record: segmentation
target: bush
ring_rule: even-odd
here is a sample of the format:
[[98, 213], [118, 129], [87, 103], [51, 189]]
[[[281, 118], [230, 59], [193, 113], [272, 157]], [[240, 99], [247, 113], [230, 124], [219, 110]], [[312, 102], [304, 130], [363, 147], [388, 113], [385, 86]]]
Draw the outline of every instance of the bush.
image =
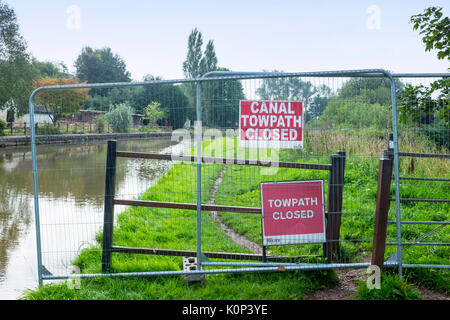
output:
[[113, 128], [114, 132], [124, 133], [129, 132], [132, 124], [132, 119], [133, 109], [129, 106], [125, 104], [120, 104], [113, 107], [113, 109], [105, 115], [105, 119], [108, 124]]
[[381, 289], [371, 289], [367, 288], [367, 284], [365, 282], [361, 281], [359, 285], [357, 293], [358, 299], [367, 300], [420, 300], [421, 298], [419, 292], [405, 281], [404, 279], [400, 280], [397, 274], [393, 274], [383, 273], [381, 281]]
[[97, 117], [96, 118], [94, 122], [95, 127], [97, 132], [99, 133], [103, 133], [106, 125], [104, 116], [101, 115]]
[[360, 128], [364, 127], [389, 128], [392, 122], [391, 117], [392, 119], [391, 113], [388, 106], [383, 106], [377, 103], [371, 104], [364, 101], [353, 100], [331, 99], [320, 118], [316, 123], [319, 125], [327, 125], [333, 127], [343, 127]]
[[52, 124], [44, 123], [43, 125], [38, 127], [38, 133], [41, 135], [50, 135], [61, 134], [60, 130], [53, 125]]
[[4, 122], [6, 121], [0, 119], [0, 136], [1, 136], [5, 135], [4, 130], [5, 130], [7, 126], [7, 122]]

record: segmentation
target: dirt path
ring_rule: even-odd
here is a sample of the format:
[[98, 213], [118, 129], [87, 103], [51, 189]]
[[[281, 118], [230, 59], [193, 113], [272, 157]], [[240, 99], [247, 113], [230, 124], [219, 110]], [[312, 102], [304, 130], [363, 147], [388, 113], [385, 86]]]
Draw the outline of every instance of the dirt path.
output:
[[[244, 236], [238, 233], [224, 223], [223, 222], [220, 217], [216, 211], [211, 211], [210, 214], [211, 218], [215, 221], [220, 228], [225, 231], [228, 236], [237, 244], [251, 251], [256, 254], [262, 254], [262, 247], [256, 243], [250, 240]], [[226, 165], [220, 173], [218, 178], [215, 182], [213, 187], [211, 191], [211, 197], [207, 204], [215, 204], [216, 194], [222, 182], [225, 173], [227, 169]]]
[[354, 298], [356, 294], [357, 286], [356, 280], [363, 278], [365, 271], [364, 269], [357, 269], [355, 270], [337, 270], [337, 274], [339, 279], [339, 283], [335, 287], [331, 288], [326, 288], [315, 292], [306, 297], [306, 300], [350, 300]]
[[[368, 276], [365, 273], [366, 269], [356, 269], [354, 270], [337, 270], [339, 282], [335, 287], [322, 289], [311, 294], [306, 297], [306, 300], [350, 300], [355, 299], [358, 285], [357, 284], [357, 280], [366, 281]], [[424, 300], [450, 300], [450, 297], [444, 294], [422, 287], [415, 286]]]

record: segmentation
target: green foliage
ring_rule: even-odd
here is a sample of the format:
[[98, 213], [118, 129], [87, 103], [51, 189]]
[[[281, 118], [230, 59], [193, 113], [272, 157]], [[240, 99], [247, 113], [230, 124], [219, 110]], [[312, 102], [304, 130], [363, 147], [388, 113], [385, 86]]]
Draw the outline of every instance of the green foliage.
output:
[[[130, 82], [131, 80], [129, 71], [127, 71], [125, 61], [118, 55], [112, 52], [111, 48], [106, 47], [101, 49], [94, 49], [88, 46], [83, 48], [75, 63], [76, 71], [76, 75], [81, 81], [91, 83], [101, 83], [124, 82]], [[108, 89], [94, 89], [90, 91], [90, 95], [93, 96], [99, 94], [103, 96]]]
[[0, 136], [1, 136], [5, 135], [4, 130], [5, 130], [7, 126], [7, 122], [1, 119], [0, 120]]
[[383, 106], [377, 103], [369, 104], [363, 101], [355, 99], [351, 100], [343, 100], [339, 98], [331, 98], [326, 108], [317, 124], [321, 124], [333, 127], [346, 127], [359, 128], [372, 126], [378, 128], [387, 128], [392, 121], [391, 113], [388, 106]]
[[[348, 100], [354, 99], [356, 98], [367, 103], [373, 104], [377, 103], [381, 105], [391, 105], [391, 83], [390, 79], [384, 78], [352, 78], [343, 85], [339, 92], [338, 96], [343, 99]], [[397, 90], [402, 91], [404, 86], [402, 82], [398, 80], [395, 80]]]
[[40, 78], [67, 78], [72, 76], [68, 73], [68, 69], [66, 65], [62, 62], [55, 63], [51, 62], [44, 62], [40, 61], [33, 57], [32, 60], [32, 64], [36, 71], [40, 76]]
[[[222, 81], [218, 81], [202, 84], [202, 94], [203, 116], [204, 122], [208, 127], [221, 128], [238, 128], [239, 108], [239, 104], [240, 100], [244, 100], [245, 96], [243, 91], [243, 87], [240, 81], [234, 80], [226, 80]], [[227, 68], [217, 68], [217, 71], [229, 71]]]
[[152, 102], [152, 103], [148, 105], [145, 109], [145, 115], [144, 119], [148, 120], [149, 124], [147, 124], [151, 127], [153, 127], [157, 125], [158, 121], [163, 120], [166, 116], [165, 111], [160, 109], [161, 104], [157, 102]]
[[[167, 125], [177, 128], [182, 127], [187, 117], [192, 117], [192, 110], [189, 104], [188, 99], [179, 85], [167, 84], [157, 84], [159, 85], [141, 86], [130, 88], [121, 88], [105, 89], [102, 95], [98, 94], [91, 96], [85, 105], [85, 109], [105, 111], [109, 110], [110, 105], [126, 104], [132, 107], [136, 113], [145, 114], [145, 107], [154, 102], [160, 103], [161, 109], [165, 112], [166, 116]], [[148, 75], [143, 79], [146, 81], [161, 80], [161, 78]]]
[[400, 280], [397, 274], [393, 274], [383, 273], [381, 280], [381, 289], [368, 289], [366, 282], [360, 281], [357, 292], [357, 298], [363, 300], [420, 300], [421, 297], [417, 289], [415, 289], [409, 284], [404, 279]]
[[437, 50], [438, 59], [450, 59], [450, 21], [449, 17], [443, 17], [442, 8], [438, 7], [429, 7], [421, 14], [413, 15], [410, 20], [413, 25], [414, 30], [420, 30], [420, 34], [423, 36], [422, 40], [426, 47], [425, 51]]
[[26, 51], [26, 42], [20, 34], [16, 16], [13, 10], [7, 4], [0, 0], [0, 109], [7, 108], [12, 109], [17, 113], [21, 114], [26, 113], [28, 98], [33, 84], [33, 80], [37, 78], [36, 70], [32, 67], [30, 55]]
[[103, 133], [105, 129], [106, 124], [105, 117], [106, 116], [100, 115], [95, 118], [94, 123], [96, 130], [99, 133]]
[[115, 106], [112, 106], [112, 110], [105, 114], [105, 119], [108, 124], [113, 128], [114, 132], [123, 133], [129, 132], [132, 124], [132, 120], [133, 110], [129, 105], [124, 104], [120, 104]]
[[44, 125], [39, 126], [38, 131], [39, 134], [42, 135], [52, 135], [61, 134], [60, 130], [52, 124], [46, 123], [42, 124]]
[[[317, 119], [323, 111], [325, 106], [328, 101], [328, 95], [330, 95], [331, 91], [327, 86], [323, 85], [319, 87], [315, 87], [310, 81], [304, 81], [299, 78], [271, 78], [263, 79], [262, 84], [256, 91], [257, 95], [263, 100], [289, 100], [293, 101], [295, 100], [304, 102], [304, 113], [305, 122], [308, 122], [312, 119]], [[274, 73], [284, 71], [273, 70]]]
[[[208, 41], [204, 53], [202, 48], [203, 44], [203, 37], [200, 31], [196, 28], [194, 28], [191, 33], [188, 39], [188, 49], [185, 62], [184, 60], [182, 67], [185, 78], [199, 78], [209, 72], [218, 70], [218, 59], [215, 52], [214, 43], [212, 40]], [[196, 94], [196, 85], [193, 83], [187, 83], [182, 86], [185, 93], [189, 100], [189, 103], [192, 108], [187, 116], [190, 118], [194, 118], [195, 114], [195, 108], [197, 99]]]

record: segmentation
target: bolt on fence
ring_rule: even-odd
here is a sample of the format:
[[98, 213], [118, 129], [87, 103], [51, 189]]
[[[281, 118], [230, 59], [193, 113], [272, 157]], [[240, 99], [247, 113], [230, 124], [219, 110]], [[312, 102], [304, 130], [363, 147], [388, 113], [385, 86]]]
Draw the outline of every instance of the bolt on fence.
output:
[[[45, 165], [42, 157], [45, 153], [37, 152], [35, 134], [32, 130], [32, 145], [39, 279], [58, 279], [70, 277], [66, 271], [68, 265], [93, 258], [80, 277], [135, 275], [143, 276], [251, 272], [268, 272], [286, 270], [317, 270], [339, 268], [362, 268], [370, 265], [376, 207], [379, 156], [385, 148], [387, 135], [393, 132], [394, 150], [394, 171], [396, 178], [401, 167], [398, 163], [397, 90], [402, 90], [401, 83], [391, 74], [382, 70], [295, 73], [238, 73], [216, 72], [199, 79], [149, 81], [137, 83], [103, 84], [41, 88], [30, 97], [31, 129], [35, 100], [41, 91], [89, 88], [96, 93], [87, 102], [97, 109], [112, 110], [111, 97], [116, 97], [117, 105], [131, 106], [139, 113], [144, 113], [147, 105], [156, 105], [164, 114], [154, 123], [175, 128], [171, 138], [162, 142], [145, 140], [111, 142], [109, 152], [104, 144], [82, 147], [73, 153], [81, 162], [64, 159], [55, 166]], [[324, 181], [325, 241], [302, 241], [294, 244], [263, 246], [262, 216], [260, 190], [261, 184], [302, 180]], [[303, 105], [302, 124], [304, 146], [300, 149], [246, 148], [239, 144], [241, 132], [239, 107], [242, 101], [301, 101]], [[395, 220], [396, 230], [388, 229], [388, 240], [401, 234], [400, 205], [396, 211], [391, 210], [390, 221]], [[197, 270], [183, 271], [182, 256], [197, 256]], [[55, 201], [57, 184], [51, 185], [54, 180], [64, 184], [65, 192]], [[387, 263], [402, 267], [402, 259]], [[401, 191], [396, 180], [395, 192]], [[106, 186], [98, 181], [107, 181]], [[81, 189], [79, 179], [84, 183]]]

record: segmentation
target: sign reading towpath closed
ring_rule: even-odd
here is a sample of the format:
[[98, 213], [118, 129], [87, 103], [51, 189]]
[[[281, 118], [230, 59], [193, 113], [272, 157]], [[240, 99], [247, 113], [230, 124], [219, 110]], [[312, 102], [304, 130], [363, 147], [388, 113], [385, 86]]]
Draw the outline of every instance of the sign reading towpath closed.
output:
[[322, 243], [326, 241], [325, 230], [324, 199], [323, 194], [323, 180], [310, 180], [306, 181], [272, 182], [261, 183], [262, 223], [263, 246], [310, 243]]
[[240, 101], [240, 108], [239, 126], [240, 132], [240, 146], [254, 148], [303, 148], [303, 103], [299, 101]]

